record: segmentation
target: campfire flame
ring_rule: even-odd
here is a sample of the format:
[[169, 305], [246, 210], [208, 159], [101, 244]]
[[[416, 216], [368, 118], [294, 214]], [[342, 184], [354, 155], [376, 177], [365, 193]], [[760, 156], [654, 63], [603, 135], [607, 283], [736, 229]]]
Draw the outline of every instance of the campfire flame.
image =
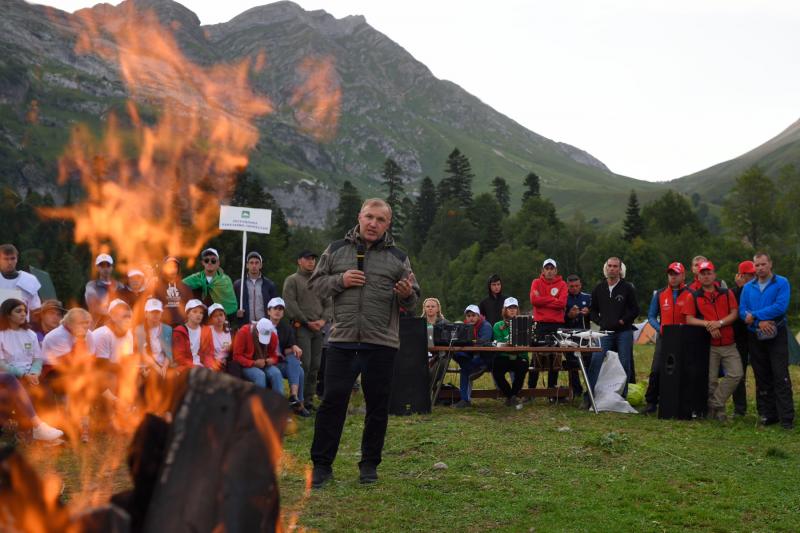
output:
[[289, 104], [295, 107], [295, 118], [300, 129], [319, 141], [330, 141], [335, 136], [339, 117], [341, 101], [341, 90], [335, 70], [333, 58], [328, 56], [317, 58], [307, 58], [297, 67], [297, 75], [303, 81], [293, 94]]

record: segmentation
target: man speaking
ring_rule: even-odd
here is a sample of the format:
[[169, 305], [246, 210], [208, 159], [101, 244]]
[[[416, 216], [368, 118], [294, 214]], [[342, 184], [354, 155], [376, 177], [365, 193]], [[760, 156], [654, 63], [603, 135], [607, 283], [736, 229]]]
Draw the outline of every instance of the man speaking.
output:
[[406, 254], [395, 247], [394, 240], [387, 231], [391, 223], [392, 214], [391, 207], [381, 199], [367, 199], [361, 207], [357, 226], [348, 232], [344, 239], [330, 243], [322, 255], [307, 285], [323, 299], [332, 297], [334, 305], [333, 320], [326, 357], [323, 398], [316, 417], [311, 453], [313, 464], [312, 487], [320, 488], [333, 477], [332, 464], [338, 450], [352, 387], [359, 373], [366, 404], [365, 426], [363, 431], [359, 467], [361, 483], [375, 483], [388, 422], [388, 405], [394, 360], [399, 344], [399, 323], [400, 307], [411, 309], [419, 297], [419, 289]]

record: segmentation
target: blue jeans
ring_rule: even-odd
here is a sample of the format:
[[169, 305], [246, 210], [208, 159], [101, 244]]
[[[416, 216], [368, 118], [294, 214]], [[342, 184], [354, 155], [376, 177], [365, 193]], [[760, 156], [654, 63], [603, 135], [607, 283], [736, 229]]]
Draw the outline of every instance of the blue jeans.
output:
[[[620, 362], [630, 380], [631, 374], [633, 351], [633, 330], [626, 330], [624, 331], [611, 333], [606, 336], [601, 338], [601, 345], [602, 351], [593, 353], [590, 365], [588, 370], [589, 386], [594, 390], [606, 352], [610, 350], [618, 353]], [[622, 394], [624, 398], [627, 394], [627, 379]]]
[[242, 373], [245, 379], [260, 387], [267, 388], [267, 382], [269, 382], [269, 387], [275, 392], [281, 395], [284, 395], [283, 386], [283, 376], [279, 368], [274, 365], [266, 366], [262, 369], [256, 367], [242, 368]]
[[281, 373], [288, 381], [289, 385], [298, 385], [298, 389], [297, 398], [302, 402], [304, 399], [303, 393], [304, 385], [304, 372], [300, 360], [292, 354], [285, 357], [277, 366]]
[[461, 352], [457, 352], [453, 357], [460, 366], [460, 383], [459, 387], [461, 400], [471, 401], [471, 392], [472, 388], [471, 384], [470, 375], [481, 368], [488, 369], [489, 363], [478, 354]]

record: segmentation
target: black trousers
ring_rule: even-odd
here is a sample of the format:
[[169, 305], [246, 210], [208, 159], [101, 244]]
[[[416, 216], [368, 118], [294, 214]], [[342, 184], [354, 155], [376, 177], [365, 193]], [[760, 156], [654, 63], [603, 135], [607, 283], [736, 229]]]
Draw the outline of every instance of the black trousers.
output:
[[794, 408], [792, 390], [788, 367], [788, 347], [787, 330], [786, 326], [780, 326], [776, 338], [764, 341], [759, 341], [755, 333], [748, 332], [748, 343], [750, 362], [753, 369], [756, 385], [756, 405], [759, 415], [768, 419], [777, 419], [782, 423], [792, 423], [794, 419]]
[[747, 407], [746, 388], [746, 373], [749, 360], [749, 346], [746, 338], [743, 342], [737, 339], [736, 343], [736, 347], [741, 359], [743, 373], [742, 378], [737, 387], [734, 391], [732, 396], [735, 413], [742, 415], [746, 414]]
[[367, 350], [353, 350], [329, 346], [326, 351], [325, 379], [324, 394], [316, 416], [315, 429], [311, 450], [311, 457], [315, 466], [331, 466], [337, 453], [346, 416], [353, 385], [357, 377], [361, 373], [361, 384], [366, 404], [365, 426], [362, 434], [361, 455], [360, 464], [368, 464], [376, 466], [381, 462], [381, 455], [388, 423], [388, 407], [393, 371], [394, 360], [397, 350], [389, 347]]
[[646, 403], [655, 405], [659, 403], [660, 389], [660, 374], [662, 343], [662, 338], [660, 334], [657, 336], [651, 368], [648, 382], [648, 386], [645, 395], [645, 399]]
[[[497, 385], [501, 392], [505, 397], [509, 398], [518, 394], [522, 388], [529, 364], [527, 360], [519, 358], [512, 360], [508, 357], [499, 356], [494, 358], [492, 369], [492, 375]], [[510, 385], [506, 378], [506, 374], [510, 372], [513, 374], [513, 381]]]

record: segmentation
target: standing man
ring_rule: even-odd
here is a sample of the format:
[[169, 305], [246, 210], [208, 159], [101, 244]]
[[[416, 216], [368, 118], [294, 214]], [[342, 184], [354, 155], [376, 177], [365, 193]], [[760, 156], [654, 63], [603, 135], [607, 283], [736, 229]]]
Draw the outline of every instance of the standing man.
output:
[[313, 464], [312, 487], [320, 488], [333, 477], [332, 465], [338, 449], [352, 387], [359, 373], [366, 403], [366, 411], [359, 466], [361, 483], [375, 483], [388, 422], [388, 405], [394, 361], [399, 345], [399, 324], [400, 306], [412, 310], [419, 296], [419, 290], [407, 256], [397, 248], [391, 235], [387, 233], [392, 217], [391, 207], [382, 199], [368, 199], [362, 205], [356, 227], [349, 231], [343, 240], [335, 241], [326, 248], [307, 285], [322, 298], [333, 298], [334, 313], [326, 359], [324, 395], [316, 418], [311, 453]]
[[111, 301], [117, 299], [118, 293], [125, 287], [120, 283], [112, 278], [113, 266], [114, 262], [112, 256], [102, 253], [96, 257], [95, 262], [97, 273], [97, 279], [88, 281], [85, 287], [84, 298], [88, 309], [93, 319], [95, 328], [104, 325], [108, 318], [108, 307]]
[[230, 323], [237, 312], [238, 304], [233, 288], [232, 279], [220, 268], [220, 257], [218, 251], [213, 248], [206, 248], [201, 254], [201, 259], [203, 270], [185, 277], [183, 281], [193, 292], [195, 297], [208, 307], [216, 302], [222, 305]]
[[[590, 312], [592, 321], [599, 325], [600, 329], [609, 333], [601, 339], [602, 352], [593, 352], [589, 373], [590, 386], [594, 390], [606, 352], [612, 350], [616, 351], [630, 381], [632, 376], [633, 344], [633, 322], [640, 313], [633, 285], [624, 280], [621, 260], [617, 257], [610, 257], [602, 268], [606, 279], [598, 284], [593, 291]], [[584, 395], [584, 406], [589, 407], [589, 397]], [[627, 382], [622, 393], [623, 398], [627, 395]]]
[[297, 255], [297, 272], [287, 277], [283, 287], [283, 297], [286, 304], [288, 318], [296, 333], [297, 343], [304, 355], [301, 360], [304, 373], [305, 408], [311, 412], [315, 408], [313, 401], [321, 361], [323, 345], [323, 329], [330, 317], [331, 309], [331, 298], [322, 298], [315, 292], [309, 289], [309, 280], [316, 266], [317, 254], [309, 250], [303, 250]]
[[[742, 366], [742, 378], [739, 383], [732, 396], [734, 405], [734, 415], [739, 416], [745, 416], [747, 409], [746, 384], [746, 371], [749, 359], [747, 326], [740, 315], [733, 325], [735, 344], [741, 360]], [[755, 267], [752, 261], [747, 260], [740, 263], [738, 267], [738, 271], [735, 279], [735, 287], [732, 289], [737, 301], [741, 301], [741, 295], [743, 286], [752, 280], [755, 276]]]
[[0, 246], [0, 289], [4, 289], [16, 293], [15, 297], [25, 303], [29, 322], [31, 318], [31, 314], [39, 310], [42, 305], [38, 292], [42, 285], [35, 276], [27, 272], [16, 270], [19, 255], [18, 251], [13, 244], [4, 244]]
[[788, 370], [788, 347], [786, 314], [790, 298], [790, 286], [787, 278], [772, 273], [772, 261], [766, 253], [757, 253], [753, 260], [757, 277], [742, 287], [740, 311], [748, 328], [748, 341], [749, 355], [756, 382], [756, 405], [763, 425], [770, 425], [780, 422], [784, 429], [791, 430], [794, 426], [794, 410], [792, 388]]
[[[267, 317], [267, 305], [271, 299], [278, 297], [276, 284], [271, 280], [262, 274], [263, 262], [262, 257], [257, 251], [251, 251], [246, 257], [247, 276], [244, 281], [245, 285], [241, 303], [241, 309], [237, 310], [236, 315], [243, 323], [254, 323], [263, 318]], [[243, 280], [239, 279], [234, 282], [234, 292], [237, 300], [242, 293], [241, 288]]]
[[645, 396], [646, 404], [643, 414], [656, 413], [660, 394], [660, 374], [663, 325], [686, 324], [686, 315], [692, 314], [685, 309], [688, 300], [692, 298], [691, 292], [685, 284], [685, 269], [681, 262], [672, 262], [667, 269], [667, 287], [654, 291], [648, 313], [648, 322], [657, 333], [656, 342], [647, 389]]
[[[725, 288], [718, 288], [715, 283], [716, 277], [714, 265], [708, 261], [699, 263], [699, 278], [702, 289], [693, 293], [693, 298], [687, 301], [684, 307], [687, 324], [706, 327], [711, 336], [711, 341], [709, 363], [708, 416], [722, 422], [726, 421], [725, 404], [737, 386], [743, 375], [740, 357], [735, 347], [733, 325], [738, 316], [738, 305], [733, 292]], [[724, 371], [724, 377], [720, 378], [720, 366]]]
[[505, 297], [502, 293], [502, 280], [498, 274], [492, 274], [487, 281], [487, 289], [488, 295], [479, 304], [480, 314], [489, 322], [490, 326], [502, 320], [502, 310]]
[[[538, 339], [543, 339], [545, 335], [553, 334], [564, 325], [564, 319], [567, 300], [567, 286], [557, 271], [557, 262], [553, 259], [548, 257], [543, 263], [540, 276], [532, 281], [529, 297], [533, 308], [533, 315], [536, 322], [536, 328], [535, 333]], [[549, 370], [547, 384], [549, 389], [557, 385], [559, 371]], [[538, 370], [532, 370], [529, 376], [529, 388], [535, 388], [538, 381]], [[560, 354], [552, 353], [551, 357], [560, 357]]]
[[[590, 320], [591, 294], [582, 291], [582, 282], [578, 275], [572, 274], [567, 277], [567, 288], [568, 292], [564, 324], [566, 328], [577, 329], [590, 329], [591, 325]], [[571, 370], [568, 374], [574, 398], [580, 398], [583, 394], [580, 375], [576, 370], [580, 368], [576, 357], [581, 357], [587, 369], [590, 363], [590, 354], [582, 352], [576, 352], [571, 354], [565, 354], [566, 367]]]

